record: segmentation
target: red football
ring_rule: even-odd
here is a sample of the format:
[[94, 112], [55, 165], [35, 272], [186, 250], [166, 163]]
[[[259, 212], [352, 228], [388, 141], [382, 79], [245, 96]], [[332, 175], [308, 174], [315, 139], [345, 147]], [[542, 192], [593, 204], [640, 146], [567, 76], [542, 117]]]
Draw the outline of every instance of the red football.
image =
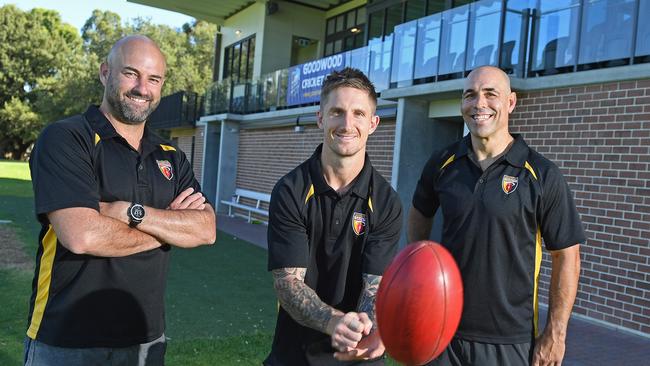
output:
[[461, 276], [454, 258], [442, 245], [431, 241], [419, 241], [406, 246], [395, 258], [385, 271], [376, 296], [376, 314], [379, 333], [389, 355], [396, 360], [407, 365], [423, 365], [436, 357], [444, 350], [451, 340], [459, 324], [463, 305], [463, 289]]

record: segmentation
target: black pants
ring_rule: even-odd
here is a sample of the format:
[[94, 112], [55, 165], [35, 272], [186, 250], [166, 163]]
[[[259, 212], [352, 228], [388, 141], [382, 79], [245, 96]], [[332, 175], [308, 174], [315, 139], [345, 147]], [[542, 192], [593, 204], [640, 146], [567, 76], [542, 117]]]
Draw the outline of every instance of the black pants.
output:
[[495, 344], [475, 342], [457, 338], [453, 338], [447, 348], [435, 359], [426, 365], [429, 366], [526, 366], [531, 365], [534, 348], [533, 343], [509, 344]]

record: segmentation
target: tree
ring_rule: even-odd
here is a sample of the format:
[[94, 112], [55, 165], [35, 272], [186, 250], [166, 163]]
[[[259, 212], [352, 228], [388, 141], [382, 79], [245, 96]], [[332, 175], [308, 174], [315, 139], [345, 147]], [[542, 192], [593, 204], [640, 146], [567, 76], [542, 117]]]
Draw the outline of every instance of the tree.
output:
[[46, 124], [84, 111], [89, 104], [100, 104], [103, 94], [103, 88], [98, 78], [99, 67], [116, 41], [128, 34], [144, 34], [157, 42], [167, 59], [167, 74], [163, 94], [167, 95], [183, 90], [204, 94], [211, 82], [216, 26], [205, 22], [197, 22], [175, 29], [165, 25], [155, 25], [148, 19], [137, 18], [124, 24], [119, 15], [109, 11], [94, 10], [82, 28], [80, 36], [75, 28], [62, 22], [57, 12], [38, 8], [25, 12], [12, 5], [0, 7], [0, 97], [0, 157], [21, 158]]
[[132, 34], [140, 34], [148, 36], [158, 44], [166, 58], [167, 66], [166, 80], [163, 92], [165, 96], [181, 90], [189, 91], [204, 94], [211, 82], [212, 70], [214, 55], [214, 41], [217, 30], [216, 25], [201, 21], [197, 21], [193, 24], [184, 24], [181, 28], [177, 29], [164, 25], [153, 24], [149, 18], [134, 18], [123, 25], [119, 15], [109, 11], [94, 10], [82, 29], [82, 36], [86, 52], [96, 55], [100, 60], [104, 61], [113, 44], [122, 37]]
[[3, 125], [3, 129], [10, 132], [6, 136], [4, 149], [12, 153], [16, 152], [19, 154], [26, 150], [36, 138], [39, 132], [42, 127], [39, 116], [33, 111], [28, 101], [24, 101], [14, 97], [4, 103], [4, 107], [0, 111], [0, 121]]
[[114, 43], [129, 33], [128, 29], [123, 26], [119, 15], [110, 11], [94, 10], [81, 29], [82, 38], [84, 43], [84, 48], [87, 53], [93, 54], [99, 56], [101, 60], [106, 57]]
[[148, 19], [136, 18], [132, 23], [128, 24], [127, 29], [130, 34], [144, 34], [153, 39], [160, 47], [166, 57], [167, 69], [164, 91], [165, 95], [172, 94], [180, 90], [195, 92], [199, 94], [204, 94], [212, 81], [212, 71], [214, 56], [214, 41], [217, 30], [217, 26], [206, 22], [198, 21], [193, 24], [186, 24], [180, 29], [174, 29], [165, 25], [154, 25]]
[[197, 21], [185, 33], [187, 36], [186, 46], [187, 50], [186, 55], [190, 57], [197, 67], [196, 77], [191, 81], [192, 89], [189, 89], [189, 85], [183, 90], [191, 90], [200, 94], [205, 94], [212, 83], [212, 76], [214, 68], [215, 43], [215, 39], [217, 32], [217, 25], [202, 21]]
[[[33, 133], [24, 133], [27, 127], [38, 132], [44, 123], [38, 112], [33, 109], [39, 98], [45, 97], [43, 90], [57, 82], [62, 70], [75, 67], [69, 63], [76, 53], [81, 51], [81, 41], [76, 31], [72, 26], [62, 23], [57, 12], [43, 9], [34, 9], [28, 12], [24, 12], [12, 5], [7, 5], [0, 8], [0, 79], [0, 156], [7, 154], [12, 158], [19, 158], [33, 140]], [[17, 116], [18, 111], [23, 114]]]

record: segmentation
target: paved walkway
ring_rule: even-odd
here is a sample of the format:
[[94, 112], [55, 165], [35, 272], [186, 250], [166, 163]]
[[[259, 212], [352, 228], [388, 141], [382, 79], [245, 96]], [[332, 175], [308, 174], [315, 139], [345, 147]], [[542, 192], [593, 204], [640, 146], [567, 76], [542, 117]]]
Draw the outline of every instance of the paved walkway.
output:
[[[650, 337], [645, 337], [618, 330], [590, 321], [581, 318], [573, 317], [568, 327], [567, 348], [563, 366], [635, 366], [650, 365]], [[267, 245], [266, 234], [267, 226], [262, 224], [248, 224], [245, 220], [219, 215], [217, 225], [219, 229], [232, 235], [266, 249]], [[542, 309], [540, 313], [541, 324], [539, 329], [543, 329], [543, 323], [546, 318], [546, 312]]]
[[237, 217], [230, 217], [227, 215], [217, 214], [217, 228], [222, 231], [253, 244], [261, 247], [267, 250], [267, 226], [264, 224], [250, 224], [244, 219]]

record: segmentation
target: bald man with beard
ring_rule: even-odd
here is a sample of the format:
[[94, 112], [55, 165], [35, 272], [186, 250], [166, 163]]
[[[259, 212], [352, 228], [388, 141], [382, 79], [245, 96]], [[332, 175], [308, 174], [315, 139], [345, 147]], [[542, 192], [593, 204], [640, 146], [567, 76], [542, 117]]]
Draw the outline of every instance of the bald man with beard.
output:
[[[484, 366], [533, 365], [560, 365], [564, 356], [567, 325], [576, 294], [580, 267], [579, 246], [586, 238], [569, 187], [557, 166], [529, 147], [521, 136], [509, 133], [509, 116], [516, 106], [517, 96], [511, 89], [508, 76], [499, 68], [484, 66], [473, 70], [466, 79], [462, 96], [461, 114], [470, 132], [463, 139], [433, 154], [425, 166], [414, 195], [408, 221], [408, 236], [411, 241], [429, 239], [434, 214], [440, 208], [443, 216], [442, 244], [452, 253], [460, 269], [464, 285], [464, 309], [457, 332], [447, 349], [429, 365], [480, 365]], [[549, 293], [549, 308], [547, 325], [541, 333], [538, 328], [538, 284], [542, 254], [542, 239], [551, 256], [552, 272]]]
[[165, 58], [157, 45], [147, 37], [135, 35], [118, 40], [99, 70], [99, 76], [105, 90], [100, 107], [90, 106], [85, 113], [49, 125], [42, 131], [30, 159], [36, 214], [41, 225], [25, 343], [25, 364], [42, 366], [121, 365], [163, 365], [165, 352], [164, 295], [170, 250], [174, 247], [190, 248], [216, 241], [216, 225], [214, 211], [203, 195], [188, 160], [180, 150], [148, 129], [145, 122], [159, 104], [166, 71]]

